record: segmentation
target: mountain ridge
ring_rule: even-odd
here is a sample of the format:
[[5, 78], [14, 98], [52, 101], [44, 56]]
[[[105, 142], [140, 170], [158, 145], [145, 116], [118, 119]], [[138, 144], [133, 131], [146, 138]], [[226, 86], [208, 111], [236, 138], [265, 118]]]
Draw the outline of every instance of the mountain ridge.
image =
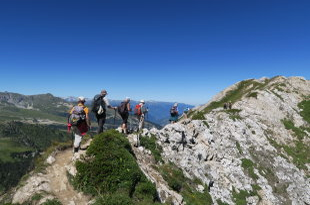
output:
[[[200, 205], [213, 204], [218, 205], [231, 204], [310, 204], [310, 96], [310, 81], [299, 77], [289, 77], [277, 76], [273, 78], [251, 79], [241, 81], [225, 89], [206, 104], [193, 109], [188, 119], [182, 119], [177, 123], [167, 125], [159, 130], [155, 128], [143, 130], [143, 133], [135, 133], [128, 136], [131, 146], [130, 153], [135, 153], [138, 164], [146, 177], [156, 185], [157, 192], [160, 203], [179, 205], [183, 204]], [[86, 165], [95, 161], [102, 151], [96, 144], [90, 143], [91, 151], [99, 151], [94, 156], [82, 157], [82, 162]], [[97, 201], [104, 201], [117, 202], [117, 198], [107, 198], [102, 192]], [[224, 109], [223, 104], [232, 101], [232, 109]], [[89, 179], [78, 171], [77, 175], [79, 179]], [[137, 200], [130, 195], [125, 197], [129, 204], [129, 200]], [[107, 137], [116, 137], [113, 130]], [[86, 181], [81, 180], [79, 185], [84, 186]], [[104, 136], [95, 136], [96, 141]], [[92, 187], [93, 190], [99, 187]], [[122, 136], [117, 134], [122, 140]], [[99, 181], [95, 179], [95, 184]]]

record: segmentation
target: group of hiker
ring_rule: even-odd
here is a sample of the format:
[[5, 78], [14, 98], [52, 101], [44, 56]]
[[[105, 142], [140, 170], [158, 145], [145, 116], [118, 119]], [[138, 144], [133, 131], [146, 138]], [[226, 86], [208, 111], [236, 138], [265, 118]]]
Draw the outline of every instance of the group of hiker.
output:
[[[91, 110], [94, 114], [98, 123], [98, 127], [97, 134], [103, 133], [103, 127], [105, 123], [106, 119], [106, 113], [107, 109], [112, 109], [116, 112], [117, 110], [122, 119], [121, 130], [122, 128], [122, 133], [128, 134], [128, 130], [127, 126], [128, 122], [129, 114], [132, 110], [130, 103], [130, 98], [126, 97], [124, 101], [120, 105], [116, 107], [111, 106], [106, 96], [108, 94], [106, 90], [102, 90], [100, 93], [93, 98], [93, 103], [91, 107]], [[68, 130], [72, 129], [74, 136], [74, 153], [78, 152], [81, 142], [82, 138], [91, 128], [91, 123], [89, 115], [89, 109], [85, 104], [86, 100], [82, 96], [78, 98], [78, 105], [75, 106], [70, 110], [68, 120]], [[145, 116], [148, 110], [145, 106], [145, 100], [140, 100], [139, 104], [135, 105], [134, 112], [138, 120], [139, 124], [137, 131], [142, 130], [144, 125]]]
[[[121, 129], [122, 133], [126, 134], [130, 133], [127, 126], [128, 122], [129, 114], [132, 110], [130, 103], [130, 98], [126, 97], [124, 101], [120, 105], [115, 107], [111, 106], [106, 96], [108, 94], [106, 90], [102, 90], [100, 93], [94, 96], [92, 105], [90, 110], [85, 104], [86, 100], [82, 96], [78, 98], [78, 104], [71, 109], [69, 113], [68, 120], [68, 130], [72, 129], [74, 136], [74, 153], [78, 152], [81, 142], [82, 138], [91, 128], [91, 123], [89, 115], [90, 111], [94, 113], [98, 124], [97, 134], [103, 133], [103, 127], [106, 121], [106, 113], [107, 109], [112, 109], [120, 115], [122, 119]], [[134, 113], [137, 118], [138, 122], [138, 126], [137, 131], [143, 130], [144, 125], [145, 117], [148, 112], [148, 110], [145, 105], [145, 100], [140, 100], [138, 104], [134, 108]], [[170, 110], [170, 117], [169, 122], [173, 123], [177, 122], [179, 118], [178, 103], [175, 103]], [[184, 117], [187, 118], [187, 114], [190, 108], [186, 108], [184, 111]], [[115, 116], [114, 118], [114, 124], [115, 122]]]

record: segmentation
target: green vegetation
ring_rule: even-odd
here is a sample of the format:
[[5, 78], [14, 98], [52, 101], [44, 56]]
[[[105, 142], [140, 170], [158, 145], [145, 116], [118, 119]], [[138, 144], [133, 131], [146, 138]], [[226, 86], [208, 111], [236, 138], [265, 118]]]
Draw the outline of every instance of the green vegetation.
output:
[[217, 201], [218, 205], [228, 205], [228, 204], [223, 202], [219, 199], [217, 199]]
[[246, 158], [242, 159], [241, 158], [242, 164], [242, 166], [247, 172], [252, 179], [257, 180], [258, 178], [258, 177], [254, 172], [254, 163], [249, 159], [244, 159]]
[[45, 203], [41, 204], [44, 205], [62, 205], [62, 203], [55, 199], [51, 199], [53, 200], [48, 199]]
[[174, 190], [180, 193], [184, 198], [184, 200], [187, 204], [204, 205], [212, 204], [213, 202], [211, 197], [207, 190], [209, 189], [205, 185], [205, 189], [203, 193], [196, 191], [196, 188], [198, 184], [203, 184], [197, 179], [193, 181], [192, 181], [184, 176], [182, 170], [178, 168], [174, 165], [171, 163], [167, 164], [165, 164], [159, 167], [159, 169], [163, 177], [168, 183], [169, 186]]
[[252, 97], [256, 99], [257, 99], [257, 94], [259, 93], [255, 92], [251, 92], [251, 93], [246, 96], [248, 97]]
[[32, 196], [31, 201], [38, 201], [42, 199], [43, 197], [43, 195], [39, 193], [36, 193]]
[[243, 118], [239, 115], [239, 111], [240, 112], [242, 111], [239, 109], [228, 109], [230, 110], [225, 110], [223, 111], [229, 114], [229, 118], [233, 120], [233, 121], [240, 120]]
[[[11, 106], [9, 107], [1, 107], [0, 105], [0, 119], [2, 119], [6, 121], [9, 120], [20, 120], [31, 119], [29, 120], [38, 119], [47, 119], [61, 123], [67, 122], [66, 121], [66, 117], [64, 116], [55, 115], [51, 113], [47, 113], [37, 110], [24, 109]], [[61, 114], [63, 115], [66, 113], [65, 111]]]
[[162, 147], [156, 143], [156, 137], [153, 135], [150, 136], [152, 137], [148, 137], [146, 136], [140, 137], [140, 145], [151, 151], [155, 159], [156, 163], [159, 162], [164, 162], [161, 156], [162, 151]]
[[303, 110], [300, 113], [304, 120], [308, 122], [310, 125], [310, 100], [305, 100], [301, 102], [298, 105], [299, 108]]
[[123, 134], [121, 134], [114, 130], [110, 130], [95, 137], [87, 151], [86, 156], [84, 161], [78, 161], [76, 164], [77, 174], [73, 179], [73, 183], [74, 187], [98, 198], [96, 204], [117, 204], [119, 199], [124, 204], [136, 204], [140, 205], [149, 204], [154, 204], [157, 199], [157, 194], [155, 186], [149, 181], [148, 181], [139, 168], [133, 155], [130, 144]]
[[280, 101], [283, 101], [284, 103], [284, 101], [283, 97], [279, 95], [279, 94], [272, 90], [271, 92], [280, 99], [282, 100]]
[[[47, 127], [48, 126], [26, 124], [18, 122], [10, 122], [8, 123], [0, 124], [0, 193], [1, 193], [16, 185], [23, 176], [34, 167], [34, 162], [36, 158], [43, 164], [43, 156], [37, 158], [38, 154], [46, 149], [57, 141], [60, 142], [68, 141], [71, 138], [64, 132]], [[38, 162], [36, 167], [42, 167]]]
[[287, 119], [283, 119], [282, 122], [284, 125], [286, 129], [291, 130], [293, 131], [300, 141], [301, 140], [307, 135], [306, 134], [303, 129], [296, 127], [295, 126], [293, 122], [291, 120]]
[[258, 196], [260, 200], [261, 199], [257, 192], [257, 191], [261, 189], [257, 184], [257, 186], [253, 186], [252, 184], [252, 189], [254, 190], [249, 192], [245, 190], [240, 190], [239, 193], [236, 191], [234, 187], [233, 188], [233, 193], [232, 191], [233, 198], [233, 202], [234, 200], [235, 204], [240, 205], [246, 205], [247, 203], [246, 198], [252, 196]]
[[[270, 80], [267, 80], [263, 83], [256, 82], [254, 79], [251, 79], [249, 80], [242, 81], [238, 83], [236, 88], [235, 89], [228, 92], [226, 94], [223, 98], [218, 101], [211, 102], [204, 110], [197, 112], [190, 113], [189, 117], [190, 116], [194, 119], [199, 119], [203, 121], [204, 117], [203, 115], [215, 109], [223, 106], [225, 102], [230, 102], [234, 103], [238, 101], [245, 95], [256, 89], [263, 89], [267, 85]], [[239, 118], [234, 118], [237, 119]]]
[[192, 120], [205, 120], [204, 113], [199, 111], [197, 112], [195, 112], [192, 117]]
[[204, 125], [206, 125], [208, 129], [210, 128], [209, 124], [205, 121], [203, 121]]
[[295, 147], [294, 145], [292, 146], [284, 144], [284, 145], [279, 144], [274, 140], [268, 137], [269, 142], [278, 150], [284, 149], [287, 154], [293, 158], [293, 163], [299, 168], [304, 170], [308, 170], [306, 166], [307, 163], [310, 163], [309, 143], [305, 142], [302, 140], [304, 135], [303, 134], [304, 132], [300, 129], [302, 128], [296, 128], [293, 123], [289, 120], [284, 120], [283, 123], [284, 123], [286, 128], [288, 129], [292, 129], [297, 136], [300, 136], [294, 141]]
[[242, 154], [243, 153], [240, 145], [238, 141], [236, 141], [236, 146], [240, 154]]
[[247, 203], [246, 198], [250, 196], [251, 196], [250, 193], [244, 190], [240, 190], [239, 192], [239, 194], [234, 188], [232, 194], [233, 195], [233, 199], [235, 203], [235, 204], [242, 205], [246, 205]]

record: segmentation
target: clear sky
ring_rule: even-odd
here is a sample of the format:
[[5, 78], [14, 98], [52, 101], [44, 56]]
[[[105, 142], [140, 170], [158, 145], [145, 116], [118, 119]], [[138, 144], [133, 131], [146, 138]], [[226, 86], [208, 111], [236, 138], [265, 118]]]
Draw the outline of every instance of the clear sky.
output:
[[104, 1], [84, 0], [0, 0], [0, 67], [1, 73], [0, 90], [28, 94], [51, 93], [57, 96], [81, 96], [92, 97], [103, 89], [108, 89], [110, 99], [121, 99], [127, 96], [137, 100], [141, 99], [162, 101], [183, 102], [197, 105], [206, 103], [211, 97], [227, 87], [239, 81], [251, 78], [272, 77], [277, 75], [310, 77], [310, 1], [290, 0], [153, 0], [114, 0]]

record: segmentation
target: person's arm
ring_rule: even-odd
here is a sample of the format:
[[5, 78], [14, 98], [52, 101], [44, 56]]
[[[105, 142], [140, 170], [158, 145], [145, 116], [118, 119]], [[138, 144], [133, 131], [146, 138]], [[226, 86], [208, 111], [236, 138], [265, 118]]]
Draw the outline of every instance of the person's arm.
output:
[[128, 111], [132, 111], [130, 107], [130, 103], [127, 103], [127, 109]]
[[84, 109], [86, 117], [86, 122], [88, 127], [90, 128], [91, 126], [91, 122], [89, 116], [89, 110], [87, 107], [85, 108]]
[[114, 107], [110, 105], [108, 99], [107, 98], [103, 98], [104, 101], [107, 107], [107, 108], [116, 110], [117, 108], [118, 107]]

